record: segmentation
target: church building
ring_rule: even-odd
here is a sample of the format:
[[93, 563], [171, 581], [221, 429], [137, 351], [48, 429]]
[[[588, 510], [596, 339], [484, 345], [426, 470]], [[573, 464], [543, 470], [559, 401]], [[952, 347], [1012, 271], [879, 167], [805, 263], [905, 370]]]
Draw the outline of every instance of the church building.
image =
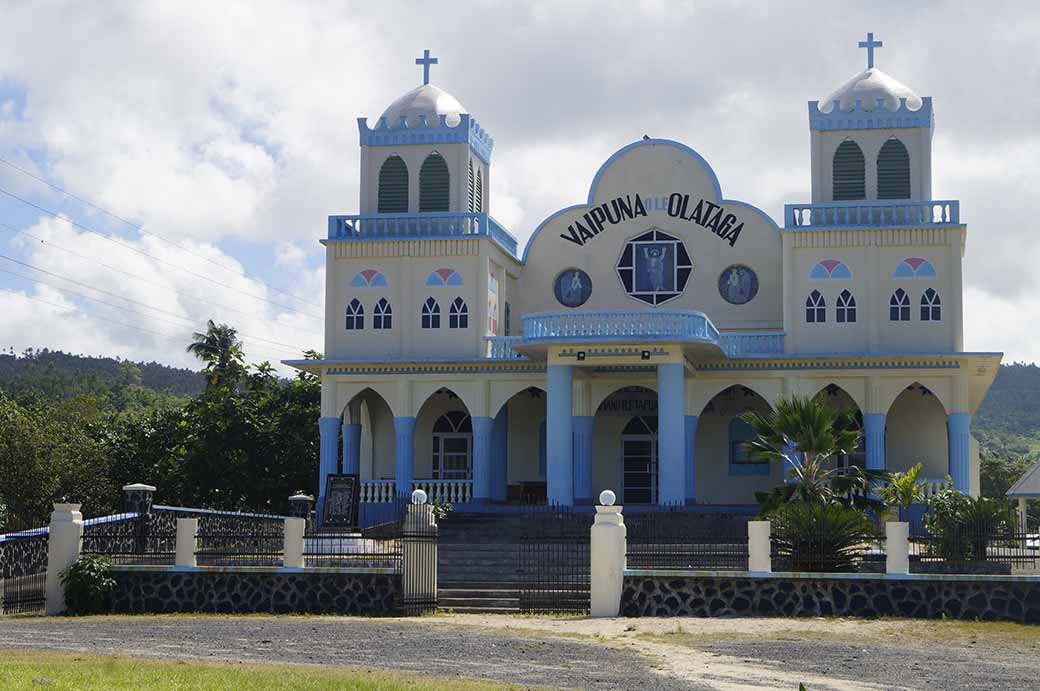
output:
[[932, 492], [951, 478], [956, 490], [979, 492], [979, 459], [970, 424], [997, 372], [1002, 354], [963, 351], [962, 267], [967, 235], [956, 200], [932, 199], [933, 102], [873, 66], [876, 40], [867, 34], [867, 67], [821, 101], [808, 102], [811, 201], [787, 204], [780, 222], [747, 201], [728, 199], [710, 163], [697, 152], [695, 140], [645, 138], [622, 146], [590, 175], [589, 195], [538, 223], [525, 247], [490, 214], [493, 138], [456, 98], [431, 83], [429, 50], [420, 60], [424, 82], [389, 105], [374, 123], [360, 117], [360, 214], [329, 216], [326, 247], [326, 313], [324, 359], [285, 362], [321, 377], [320, 494], [329, 473], [359, 474], [362, 502], [387, 502], [418, 487], [437, 499], [473, 509], [544, 501], [567, 506], [589, 504], [604, 489], [614, 490], [623, 505], [753, 506], [755, 494], [783, 482], [786, 468], [749, 457], [742, 443], [752, 434], [739, 413], [766, 409], [782, 394], [818, 396], [853, 413], [864, 434], [861, 448], [833, 463], [901, 471], [921, 462]]

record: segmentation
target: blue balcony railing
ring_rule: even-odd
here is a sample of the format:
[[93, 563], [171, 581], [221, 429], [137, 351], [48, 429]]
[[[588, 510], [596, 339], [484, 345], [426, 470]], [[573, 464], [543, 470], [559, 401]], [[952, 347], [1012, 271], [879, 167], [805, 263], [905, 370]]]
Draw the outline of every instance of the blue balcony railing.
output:
[[784, 332], [725, 332], [720, 334], [719, 345], [727, 357], [750, 357], [774, 355], [783, 353], [783, 346]]
[[487, 345], [486, 358], [496, 360], [512, 360], [527, 359], [525, 356], [515, 350], [514, 346], [523, 342], [522, 336], [494, 336], [484, 338]]
[[959, 200], [936, 200], [932, 201], [876, 201], [785, 204], [785, 228], [790, 229], [878, 227], [905, 226], [910, 227], [959, 225]]
[[505, 228], [486, 213], [474, 213], [453, 212], [447, 213], [394, 214], [342, 215], [328, 217], [328, 240], [357, 241], [460, 238], [472, 236], [490, 237], [511, 254], [516, 257], [517, 241]]
[[659, 340], [691, 341], [718, 344], [719, 331], [703, 313], [692, 311], [590, 311], [579, 312], [542, 313], [527, 315], [522, 318], [523, 343], [590, 341], [626, 340], [631, 341]]

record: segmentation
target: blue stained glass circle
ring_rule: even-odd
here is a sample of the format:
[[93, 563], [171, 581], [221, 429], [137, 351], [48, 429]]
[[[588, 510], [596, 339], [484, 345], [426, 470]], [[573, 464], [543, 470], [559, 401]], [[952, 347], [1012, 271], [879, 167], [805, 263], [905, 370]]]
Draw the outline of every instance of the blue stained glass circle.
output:
[[591, 279], [586, 272], [576, 268], [569, 268], [559, 273], [554, 282], [554, 293], [558, 302], [564, 306], [573, 308], [584, 304], [591, 295], [592, 287]]
[[727, 267], [719, 276], [718, 287], [721, 297], [731, 304], [738, 305], [745, 304], [753, 299], [757, 294], [759, 285], [757, 276], [753, 270], [747, 266], [738, 264]]

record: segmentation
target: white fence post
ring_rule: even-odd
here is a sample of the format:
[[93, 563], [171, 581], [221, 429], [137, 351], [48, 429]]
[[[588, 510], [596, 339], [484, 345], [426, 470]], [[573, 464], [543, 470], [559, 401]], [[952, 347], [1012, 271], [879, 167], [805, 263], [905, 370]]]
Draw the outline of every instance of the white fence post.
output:
[[752, 573], [768, 573], [772, 572], [771, 555], [771, 526], [769, 521], [748, 521], [748, 571]]
[[596, 506], [596, 514], [590, 537], [591, 588], [590, 597], [590, 613], [592, 617], [615, 617], [619, 614], [626, 560], [627, 544], [627, 529], [623, 521], [622, 506], [614, 506], [615, 496], [611, 490], [605, 490], [600, 495], [600, 505]]
[[291, 517], [284, 519], [284, 545], [283, 566], [287, 568], [304, 568], [304, 538], [306, 526], [306, 520], [302, 518], [295, 518]]
[[77, 561], [80, 554], [83, 531], [83, 520], [79, 504], [61, 504], [55, 503], [50, 522], [48, 541], [48, 563], [46, 575], [46, 613], [51, 616], [65, 612], [65, 592], [60, 580], [60, 573]]
[[886, 522], [886, 574], [906, 574], [910, 573], [909, 562], [909, 524], [905, 522]]
[[438, 527], [432, 505], [426, 504], [427, 495], [424, 490], [418, 489], [413, 491], [404, 520], [401, 540], [402, 552], [401, 569], [402, 591], [402, 604], [406, 614], [412, 615], [435, 610], [437, 605], [437, 591]]
[[198, 518], [178, 518], [176, 524], [176, 531], [175, 566], [180, 567], [197, 567], [196, 555], [197, 547]]

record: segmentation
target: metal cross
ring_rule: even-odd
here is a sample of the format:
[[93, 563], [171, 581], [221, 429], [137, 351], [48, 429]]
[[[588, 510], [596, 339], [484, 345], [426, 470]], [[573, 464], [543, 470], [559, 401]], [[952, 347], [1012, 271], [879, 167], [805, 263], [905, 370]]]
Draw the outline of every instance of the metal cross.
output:
[[874, 48], [879, 48], [883, 46], [883, 41], [874, 41], [874, 34], [871, 32], [867, 32], [867, 40], [859, 42], [858, 46], [861, 48], [866, 48], [867, 52], [868, 69], [874, 68]]
[[438, 64], [438, 59], [435, 57], [430, 57], [430, 51], [426, 49], [422, 58], [416, 58], [415, 64], [423, 66], [423, 85], [429, 84], [429, 79], [430, 65]]

